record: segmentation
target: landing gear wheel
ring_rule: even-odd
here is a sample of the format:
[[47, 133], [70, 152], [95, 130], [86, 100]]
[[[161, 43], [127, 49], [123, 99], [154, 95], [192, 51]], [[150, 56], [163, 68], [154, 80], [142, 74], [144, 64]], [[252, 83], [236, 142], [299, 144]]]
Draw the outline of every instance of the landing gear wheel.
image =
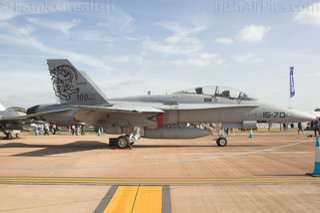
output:
[[20, 138], [20, 134], [18, 133], [15, 134], [15, 135], [18, 140]]
[[135, 142], [131, 142], [130, 144], [131, 146], [134, 145]]
[[130, 145], [128, 137], [124, 136], [120, 136], [118, 139], [117, 143], [117, 147], [121, 149], [123, 149], [129, 147], [129, 143]]
[[227, 144], [227, 139], [222, 137], [221, 137], [217, 139], [216, 142], [219, 147], [225, 147]]

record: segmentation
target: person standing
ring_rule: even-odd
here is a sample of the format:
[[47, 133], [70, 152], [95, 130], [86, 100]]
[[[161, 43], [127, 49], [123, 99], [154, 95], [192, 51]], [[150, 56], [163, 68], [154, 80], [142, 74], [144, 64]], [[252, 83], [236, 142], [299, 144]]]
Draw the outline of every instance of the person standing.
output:
[[84, 126], [84, 125], [79, 126], [81, 127], [81, 135], [85, 135]]
[[57, 128], [56, 124], [53, 124], [52, 127], [52, 131], [53, 135], [55, 135], [57, 130]]
[[79, 131], [79, 126], [77, 124], [75, 127], [75, 135], [79, 136], [78, 135]]
[[294, 124], [292, 123], [290, 124], [291, 130], [292, 132], [294, 128]]
[[47, 123], [45, 123], [44, 131], [44, 135], [49, 135], [49, 124]]
[[72, 124], [71, 131], [72, 137], [75, 133], [75, 126], [73, 125]]
[[302, 125], [300, 121], [298, 124], [298, 133], [299, 135], [301, 130], [302, 134], [304, 134], [302, 127]]

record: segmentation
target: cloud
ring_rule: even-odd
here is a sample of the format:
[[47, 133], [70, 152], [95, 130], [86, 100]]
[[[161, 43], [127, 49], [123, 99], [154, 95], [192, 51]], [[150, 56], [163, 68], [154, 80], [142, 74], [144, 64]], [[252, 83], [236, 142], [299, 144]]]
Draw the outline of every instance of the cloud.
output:
[[[36, 68], [34, 69], [30, 69], [26, 68], [21, 70], [19, 69], [9, 68], [11, 69], [0, 70], [6, 74], [2, 74], [1, 78], [0, 91], [7, 91], [1, 95], [0, 100], [1, 103], [8, 107], [16, 105], [16, 106], [29, 107], [36, 104], [54, 102], [55, 98], [50, 81], [50, 76], [48, 71], [40, 70]], [[29, 83], [33, 81], [35, 83]], [[13, 83], [16, 85], [13, 87]]]
[[164, 22], [162, 23], [157, 23], [156, 25], [163, 27], [171, 31], [172, 31], [173, 35], [168, 37], [164, 40], [164, 42], [174, 44], [183, 43], [187, 44], [185, 43], [199, 44], [200, 42], [195, 36], [201, 32], [207, 30], [208, 26], [204, 24], [200, 25], [195, 24], [189, 25], [182, 25], [176, 22]]
[[202, 44], [197, 44], [197, 45], [185, 43], [186, 44], [168, 44], [161, 41], [145, 40], [142, 44], [144, 49], [151, 51], [158, 52], [159, 52], [166, 55], [187, 55], [201, 50], [203, 46]]
[[112, 7], [112, 11], [105, 16], [104, 15], [104, 20], [106, 21], [98, 23], [98, 26], [103, 27], [110, 29], [110, 31], [115, 32], [130, 32], [134, 29], [132, 29], [132, 24], [134, 20], [132, 17], [132, 16], [122, 9], [113, 5]]
[[95, 30], [84, 30], [82, 31], [77, 31], [73, 32], [71, 36], [75, 38], [76, 39], [80, 39], [86, 41], [99, 41], [112, 42], [116, 40], [116, 38], [115, 37], [111, 37], [107, 35], [103, 32]]
[[88, 41], [102, 41], [111, 42], [116, 40], [117, 39], [106, 35], [104, 32], [96, 30], [87, 30], [75, 31], [71, 31], [69, 30], [77, 26], [81, 23], [81, 19], [73, 19], [70, 21], [59, 21], [44, 19], [40, 19], [32, 17], [27, 17], [26, 20], [31, 23], [39, 26], [57, 31], [69, 36], [75, 39], [78, 39]]
[[73, 20], [68, 22], [64, 21], [58, 21], [42, 19], [35, 18], [31, 17], [26, 17], [27, 21], [33, 24], [38, 25], [42, 27], [48, 28], [54, 30], [59, 31], [66, 35], [69, 34], [69, 30], [74, 27], [80, 24], [81, 22], [81, 20], [77, 19], [73, 19]]
[[131, 58], [127, 55], [119, 56], [110, 55], [108, 56], [104, 56], [103, 59], [105, 62], [105, 63], [110, 64], [119, 64], [128, 63], [130, 59]]
[[262, 40], [265, 35], [271, 28], [270, 26], [264, 27], [266, 26], [258, 25], [249, 25], [251, 26], [246, 26], [241, 29], [238, 33], [237, 35], [237, 39], [242, 42], [257, 42]]
[[225, 37], [222, 37], [215, 39], [215, 42], [223, 44], [233, 44], [234, 41], [230, 38]]
[[320, 78], [320, 72], [315, 72], [311, 74], [305, 74], [306, 77], [319, 78]]
[[320, 3], [315, 3], [302, 10], [294, 17], [294, 21], [295, 21], [300, 24], [301, 24], [320, 25]]
[[183, 25], [175, 22], [164, 22], [155, 24], [171, 31], [172, 35], [169, 36], [162, 40], [158, 41], [153, 40], [149, 38], [145, 38], [143, 45], [144, 49], [156, 52], [159, 52], [168, 55], [188, 55], [193, 54], [201, 50], [204, 46], [201, 41], [197, 37], [197, 35], [208, 28], [208, 26], [204, 24], [197, 24], [195, 23], [187, 25]]
[[47, 46], [35, 37], [31, 35], [34, 29], [29, 26], [20, 26], [16, 27], [5, 23], [0, 23], [0, 28], [2, 32], [6, 31], [9, 33], [0, 33], [0, 40], [5, 43], [9, 42], [17, 45], [21, 45], [35, 49], [48, 54], [62, 57], [66, 57], [73, 61], [80, 62], [93, 66], [97, 67], [101, 67], [111, 69], [110, 67], [104, 64], [102, 60], [96, 59], [91, 56], [74, 52], [69, 50], [58, 49]]
[[243, 54], [234, 56], [235, 61], [240, 62], [250, 62], [257, 63], [262, 61], [262, 58], [257, 58], [253, 55], [255, 54], [250, 53], [247, 53]]
[[162, 22], [155, 24], [157, 25], [167, 29], [171, 31], [174, 35], [167, 38], [166, 41], [169, 42], [175, 43], [180, 42], [187, 38], [188, 41], [190, 40], [188, 38], [194, 38], [190, 36], [193, 36], [199, 34], [199, 33], [204, 31], [207, 30], [208, 26], [206, 24], [202, 24], [194, 23], [182, 25], [182, 24], [175, 22]]
[[15, 11], [9, 10], [0, 9], [0, 21], [7, 20], [13, 18], [18, 14], [14, 12]]
[[225, 60], [221, 58], [219, 54], [215, 53], [203, 53], [199, 55], [201, 56], [189, 58], [185, 60], [177, 60], [173, 61], [173, 64], [180, 66], [192, 66], [201, 67], [206, 66], [212, 63], [219, 64], [223, 63]]

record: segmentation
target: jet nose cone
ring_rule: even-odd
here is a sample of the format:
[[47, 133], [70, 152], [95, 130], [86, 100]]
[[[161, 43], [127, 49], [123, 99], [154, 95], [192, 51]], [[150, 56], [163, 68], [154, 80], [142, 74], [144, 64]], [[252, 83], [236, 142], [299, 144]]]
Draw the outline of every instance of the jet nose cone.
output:
[[298, 123], [298, 121], [302, 122], [307, 121], [311, 121], [316, 120], [316, 115], [313, 114], [308, 112], [297, 110], [290, 110], [290, 112], [292, 120], [297, 121]]

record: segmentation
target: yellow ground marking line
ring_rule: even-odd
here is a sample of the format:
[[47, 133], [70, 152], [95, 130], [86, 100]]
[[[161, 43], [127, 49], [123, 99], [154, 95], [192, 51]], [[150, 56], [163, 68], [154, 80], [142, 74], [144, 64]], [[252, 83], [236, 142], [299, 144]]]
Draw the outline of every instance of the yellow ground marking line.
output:
[[[227, 181], [172, 181], [164, 182], [166, 181], [154, 182], [147, 182], [143, 183], [141, 182], [120, 182], [123, 184], [133, 184], [137, 183], [144, 184], [157, 184], [184, 183], [226, 183], [249, 182], [247, 183], [256, 182], [320, 182], [320, 179], [314, 179], [302, 180], [304, 179], [298, 180], [290, 180], [292, 179], [284, 180], [280, 180], [274, 179], [276, 180], [237, 180], [231, 181], [233, 180]], [[60, 181], [51, 181], [39, 180], [37, 181], [33, 180], [29, 181], [19, 180], [2, 180], [4, 181], [0, 181], [1, 182], [21, 182], [46, 183], [103, 183], [108, 184], [117, 183], [119, 182], [104, 182], [86, 181], [68, 181], [64, 182]]]
[[116, 213], [114, 212], [121, 213], [131, 213], [132, 211], [132, 209], [135, 199], [138, 188], [138, 186], [119, 186], [112, 198], [110, 202], [104, 211], [104, 213]]
[[72, 180], [79, 181], [83, 180], [98, 181], [176, 181], [176, 180], [180, 181], [187, 180], [187, 181], [192, 180], [214, 181], [225, 180], [247, 180], [274, 179], [314, 179], [314, 178], [306, 176], [297, 177], [293, 177], [287, 176], [289, 177], [257, 177], [237, 178], [126, 178], [128, 179], [120, 178], [103, 178], [99, 179], [95, 178], [79, 178], [59, 177], [0, 177], [0, 180], [9, 179], [33, 180], [69, 180], [74, 181]]
[[192, 180], [203, 181], [213, 181], [240, 180], [259, 180], [263, 179], [270, 180], [276, 179], [278, 180], [285, 179], [283, 180], [292, 179], [311, 179], [313, 180], [315, 178], [306, 176], [304, 177], [268, 177], [236, 178], [125, 178], [118, 178], [120, 179], [114, 178], [89, 178], [57, 177], [0, 177], [0, 181], [3, 180], [13, 179], [16, 180], [47, 180], [49, 181], [54, 180], [75, 181], [94, 181], [115, 182], [138, 182], [145, 181], [143, 182], [164, 181], [188, 181]]
[[161, 213], [162, 209], [162, 186], [140, 186], [138, 192], [135, 203], [134, 204], [133, 211], [131, 212], [136, 213], [148, 212], [157, 213]]
[[314, 178], [299, 178], [301, 179], [293, 178], [288, 178], [286, 179], [282, 178], [276, 179], [278, 178], [262, 178], [260, 179], [219, 179], [221, 180], [209, 179], [204, 180], [202, 179], [162, 179], [146, 180], [140, 179], [124, 181], [114, 180], [97, 181], [93, 180], [81, 180], [59, 179], [49, 179], [51, 180], [45, 179], [1, 179], [0, 182], [18, 182], [41, 183], [99, 183], [110, 184], [114, 183], [123, 184], [133, 184], [137, 183], [144, 184], [165, 184], [170, 183], [174, 184], [185, 183], [251, 183], [249, 182], [256, 183], [261, 183], [284, 182], [320, 182], [320, 179]]

